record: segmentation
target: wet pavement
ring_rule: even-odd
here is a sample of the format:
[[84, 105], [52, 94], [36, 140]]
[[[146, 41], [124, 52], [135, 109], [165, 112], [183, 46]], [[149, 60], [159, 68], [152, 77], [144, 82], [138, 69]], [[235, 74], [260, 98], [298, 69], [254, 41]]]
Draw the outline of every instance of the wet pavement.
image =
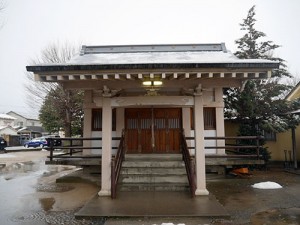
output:
[[[60, 224], [71, 224], [75, 225], [88, 224], [103, 224], [103, 219], [98, 221], [82, 220], [75, 219], [74, 213], [88, 200], [97, 193], [99, 187], [89, 184], [55, 184], [56, 178], [63, 176], [77, 169], [70, 166], [49, 166], [45, 165], [45, 158], [48, 153], [40, 151], [34, 153], [34, 157], [31, 152], [17, 153], [3, 157], [0, 156], [0, 164], [5, 166], [0, 167], [0, 196], [1, 200], [0, 209], [0, 224], [6, 225], [33, 224], [39, 225]], [[12, 163], [13, 158], [16, 162]], [[6, 159], [9, 159], [7, 164]], [[18, 162], [23, 160], [25, 162]]]
[[[44, 161], [48, 153], [41, 151], [36, 152], [29, 152], [7, 153], [5, 157], [0, 155], [0, 224], [6, 225], [37, 224], [35, 225], [64, 224], [84, 225], [89, 224], [122, 225], [155, 225], [168, 224], [203, 225], [214, 224], [233, 225], [237, 224], [244, 225], [248, 225], [252, 224], [259, 225], [288, 225], [300, 225], [300, 176], [296, 174], [284, 172], [282, 168], [273, 168], [267, 171], [250, 171], [254, 174], [248, 178], [241, 178], [225, 177], [217, 175], [208, 175], [207, 178], [208, 189], [231, 216], [231, 218], [221, 219], [210, 217], [203, 218], [181, 217], [182, 218], [165, 216], [152, 218], [148, 217], [126, 218], [122, 217], [118, 218], [94, 219], [89, 218], [83, 219], [76, 219], [74, 215], [91, 199], [96, 195], [100, 188], [96, 185], [91, 183], [55, 183], [56, 179], [71, 173], [78, 169], [69, 166], [45, 165]], [[255, 189], [250, 186], [256, 183], [264, 181], [271, 181], [279, 183], [284, 188], [273, 190], [265, 190]]]
[[102, 217], [173, 217], [171, 216], [180, 217], [197, 217], [195, 218], [207, 217], [222, 218], [229, 217], [224, 208], [215, 198], [212, 194], [205, 196], [200, 196], [192, 198], [189, 191], [176, 192], [176, 191], [171, 192], [163, 191], [159, 192], [149, 191], [141, 191], [139, 192], [118, 192], [118, 195], [116, 199], [112, 199], [109, 197], [100, 197], [96, 196], [81, 209], [76, 213], [76, 217], [84, 218], [89, 216]]

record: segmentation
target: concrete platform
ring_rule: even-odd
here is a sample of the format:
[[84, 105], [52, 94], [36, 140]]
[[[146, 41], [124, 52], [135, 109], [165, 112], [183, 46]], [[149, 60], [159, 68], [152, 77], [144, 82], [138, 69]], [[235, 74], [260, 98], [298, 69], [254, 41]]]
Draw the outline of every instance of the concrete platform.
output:
[[109, 197], [100, 197], [96, 196], [92, 199], [81, 209], [75, 214], [75, 218], [105, 217], [169, 217], [167, 216], [176, 217], [229, 217], [229, 215], [221, 204], [217, 201], [213, 195], [191, 198], [189, 192], [120, 192], [116, 194], [118, 198], [113, 200]]

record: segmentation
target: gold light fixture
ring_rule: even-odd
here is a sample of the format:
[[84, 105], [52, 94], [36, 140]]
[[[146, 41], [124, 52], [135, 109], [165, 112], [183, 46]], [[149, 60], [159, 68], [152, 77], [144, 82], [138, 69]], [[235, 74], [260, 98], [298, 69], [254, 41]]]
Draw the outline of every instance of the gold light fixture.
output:
[[143, 86], [150, 87], [157, 87], [162, 86], [163, 82], [160, 80], [146, 80], [142, 82]]
[[146, 96], [155, 96], [159, 95], [158, 92], [158, 91], [163, 84], [163, 82], [159, 79], [155, 79], [155, 78], [153, 79], [149, 78], [145, 80], [142, 83], [142, 84], [146, 90], [147, 92]]

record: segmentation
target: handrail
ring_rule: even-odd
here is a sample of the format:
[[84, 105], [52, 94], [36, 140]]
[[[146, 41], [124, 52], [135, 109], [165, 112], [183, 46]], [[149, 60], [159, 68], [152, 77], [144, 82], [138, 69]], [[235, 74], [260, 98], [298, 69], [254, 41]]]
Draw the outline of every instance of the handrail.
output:
[[[262, 136], [228, 136], [226, 137], [204, 137], [204, 140], [236, 140], [234, 141], [243, 140], [251, 140], [255, 141], [255, 144], [251, 145], [247, 145], [243, 144], [239, 145], [235, 144], [228, 144], [230, 145], [225, 144], [225, 146], [207, 146], [203, 148], [207, 149], [224, 149], [232, 153], [234, 153], [234, 155], [207, 155], [204, 157], [215, 158], [255, 158], [259, 159], [263, 157], [260, 153], [260, 149], [262, 148], [259, 141], [265, 138]], [[254, 154], [248, 153], [243, 153], [238, 150], [241, 149], [255, 149], [257, 154], [253, 153]], [[193, 140], [196, 138], [192, 137], [187, 137], [184, 139], [189, 140]], [[188, 149], [192, 149], [192, 147], [188, 147]], [[235, 150], [237, 151], [232, 151]]]
[[[83, 137], [77, 138], [66, 138], [50, 137], [46, 139], [49, 143], [48, 147], [45, 147], [46, 150], [50, 151], [50, 153], [48, 157], [51, 163], [53, 159], [64, 158], [68, 158], [67, 156], [69, 156], [69, 158], [86, 158], [86, 156], [74, 156], [74, 154], [83, 152], [81, 151], [87, 149], [92, 150], [96, 149], [99, 150], [99, 155], [91, 156], [87, 157], [90, 158], [99, 158], [100, 152], [102, 148], [101, 146], [97, 147], [91, 147], [83, 146], [83, 141], [101, 141], [102, 137], [92, 137], [81, 138]], [[67, 145], [64, 144], [63, 146], [56, 146], [53, 144], [58, 141], [64, 142], [69, 141], [69, 144]], [[70, 150], [66, 153], [62, 153], [60, 154], [54, 155], [54, 151], [57, 149], [64, 150]], [[121, 140], [121, 137], [112, 137], [112, 140]], [[79, 144], [75, 144], [74, 141], [78, 141], [81, 143]], [[112, 147], [112, 149], [118, 149], [118, 147]]]
[[111, 165], [111, 198], [114, 199], [116, 198], [116, 193], [117, 185], [121, 169], [125, 156], [125, 131], [123, 130], [121, 139], [119, 145], [118, 150], [115, 156], [115, 157], [112, 158]]
[[185, 137], [184, 132], [183, 130], [181, 133], [181, 146], [183, 159], [185, 163], [185, 166], [188, 178], [190, 190], [192, 197], [195, 197], [195, 192], [196, 188], [195, 181], [195, 170], [193, 160], [191, 156], [190, 155]]

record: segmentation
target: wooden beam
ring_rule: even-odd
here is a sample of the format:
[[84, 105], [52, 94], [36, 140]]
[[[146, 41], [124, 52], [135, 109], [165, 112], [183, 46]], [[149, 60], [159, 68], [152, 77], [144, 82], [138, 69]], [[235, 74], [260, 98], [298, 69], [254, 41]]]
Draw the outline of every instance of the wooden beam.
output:
[[134, 77], [130, 74], [126, 74], [126, 79], [130, 80], [134, 80]]
[[179, 79], [180, 80], [188, 79], [190, 76], [190, 74], [189, 73], [185, 73], [185, 74], [180, 76]]
[[67, 80], [68, 77], [60, 75], [58, 75], [57, 78], [58, 82], [59, 81]]
[[69, 75], [69, 80], [80, 80], [80, 75]]
[[80, 80], [87, 80], [91, 79], [91, 75], [79, 75]]
[[268, 71], [267, 73], [267, 77], [270, 78], [271, 78], [272, 74], [272, 71]]
[[125, 79], [118, 74], [115, 74], [114, 76], [116, 81], [117, 80], [124, 81]]
[[173, 73], [173, 77], [172, 74], [169, 78], [170, 80], [177, 79], [178, 78], [178, 74], [177, 73]]
[[[46, 80], [49, 81], [53, 81], [57, 80], [57, 77], [55, 76], [48, 76], [50, 75], [46, 76]], [[56, 79], [55, 80], [55, 78], [56, 78]]]
[[143, 74], [139, 73], [138, 75], [138, 79], [143, 79]]
[[204, 78], [213, 78], [213, 73], [211, 72], [207, 73], [202, 73], [201, 77]]
[[93, 74], [92, 76], [91, 74], [91, 79], [96, 80], [100, 79], [100, 75]]

